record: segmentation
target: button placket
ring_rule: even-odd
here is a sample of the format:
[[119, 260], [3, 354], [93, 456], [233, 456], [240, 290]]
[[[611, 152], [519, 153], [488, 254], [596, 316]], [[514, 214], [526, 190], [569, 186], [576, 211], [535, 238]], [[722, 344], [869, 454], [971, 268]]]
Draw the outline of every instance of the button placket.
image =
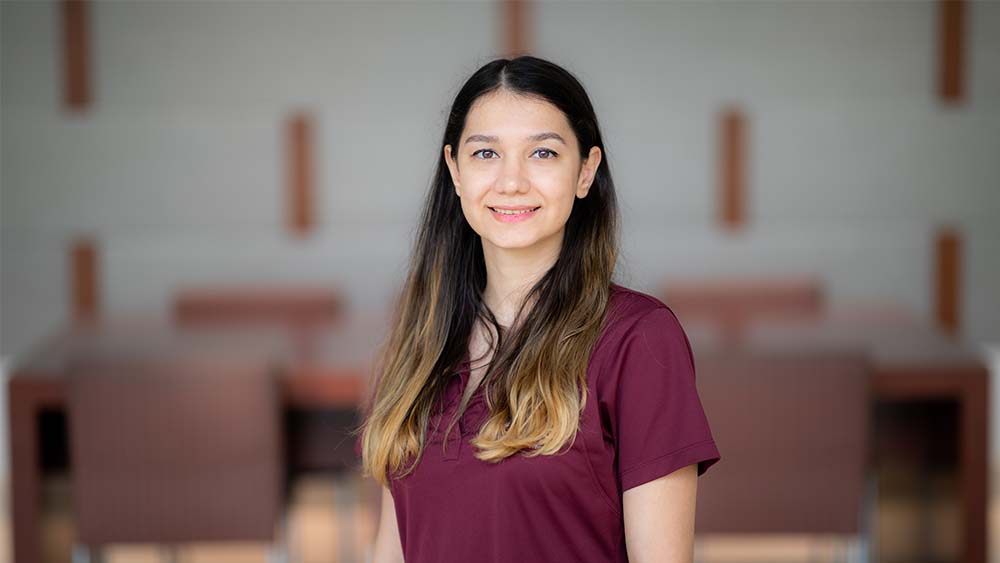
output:
[[485, 421], [487, 408], [481, 390], [477, 390], [476, 394], [471, 398], [462, 417], [459, 421], [463, 436], [471, 437], [478, 433], [479, 429]]

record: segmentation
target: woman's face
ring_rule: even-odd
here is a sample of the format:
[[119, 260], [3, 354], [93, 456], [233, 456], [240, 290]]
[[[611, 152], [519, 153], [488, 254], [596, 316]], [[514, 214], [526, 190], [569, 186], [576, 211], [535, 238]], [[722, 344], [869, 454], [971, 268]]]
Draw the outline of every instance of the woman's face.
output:
[[549, 102], [517, 95], [503, 89], [479, 98], [471, 108], [456, 151], [449, 145], [444, 146], [444, 153], [466, 220], [481, 237], [486, 251], [488, 246], [506, 249], [528, 249], [557, 254], [575, 198], [584, 198], [588, 192], [601, 159], [601, 150], [596, 146], [591, 148], [586, 161], [582, 162], [576, 138], [564, 114]]

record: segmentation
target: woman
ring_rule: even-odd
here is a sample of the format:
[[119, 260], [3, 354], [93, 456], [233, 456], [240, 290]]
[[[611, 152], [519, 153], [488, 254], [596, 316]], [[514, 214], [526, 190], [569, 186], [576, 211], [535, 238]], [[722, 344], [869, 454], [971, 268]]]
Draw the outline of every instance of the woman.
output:
[[374, 548], [374, 562], [533, 562], [692, 561], [697, 477], [720, 458], [696, 391], [693, 361], [686, 336], [671, 311], [657, 299], [612, 282], [618, 247], [618, 213], [613, 182], [594, 110], [581, 84], [563, 68], [536, 57], [493, 60], [474, 73], [456, 96], [447, 123], [436, 174], [425, 203], [410, 266], [389, 338], [377, 366], [375, 387], [358, 442], [365, 472], [383, 485], [382, 511]]

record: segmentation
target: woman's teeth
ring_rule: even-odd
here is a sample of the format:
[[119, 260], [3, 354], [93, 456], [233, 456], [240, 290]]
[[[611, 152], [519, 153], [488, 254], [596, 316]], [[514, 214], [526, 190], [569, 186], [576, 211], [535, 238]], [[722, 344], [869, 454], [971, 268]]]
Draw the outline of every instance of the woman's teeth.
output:
[[490, 208], [491, 210], [501, 214], [510, 215], [517, 215], [526, 213], [534, 211], [539, 208], [528, 209], [522, 210], [507, 210], [492, 208]]

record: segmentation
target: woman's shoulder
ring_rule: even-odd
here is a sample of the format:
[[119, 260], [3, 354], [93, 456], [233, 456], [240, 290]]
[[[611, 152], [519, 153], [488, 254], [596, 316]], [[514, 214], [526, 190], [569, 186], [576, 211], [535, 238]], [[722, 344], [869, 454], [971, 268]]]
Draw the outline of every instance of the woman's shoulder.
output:
[[605, 321], [601, 335], [595, 344], [595, 348], [600, 347], [614, 341], [620, 340], [636, 327], [642, 320], [653, 315], [677, 321], [671, 309], [660, 299], [647, 293], [617, 284], [612, 283]]
[[597, 377], [594, 381], [603, 380], [611, 385], [624, 380], [643, 380], [660, 377], [670, 379], [679, 374], [683, 375], [693, 364], [693, 352], [685, 331], [671, 308], [658, 298], [644, 292], [616, 285], [612, 291], [604, 327], [591, 356], [591, 366], [596, 373], [613, 372], [614, 376]]
[[638, 319], [653, 311], [660, 309], [670, 310], [668, 306], [659, 298], [644, 292], [617, 284], [612, 283], [608, 307], [607, 325], [609, 329], [613, 324], [620, 323], [629, 319]]

